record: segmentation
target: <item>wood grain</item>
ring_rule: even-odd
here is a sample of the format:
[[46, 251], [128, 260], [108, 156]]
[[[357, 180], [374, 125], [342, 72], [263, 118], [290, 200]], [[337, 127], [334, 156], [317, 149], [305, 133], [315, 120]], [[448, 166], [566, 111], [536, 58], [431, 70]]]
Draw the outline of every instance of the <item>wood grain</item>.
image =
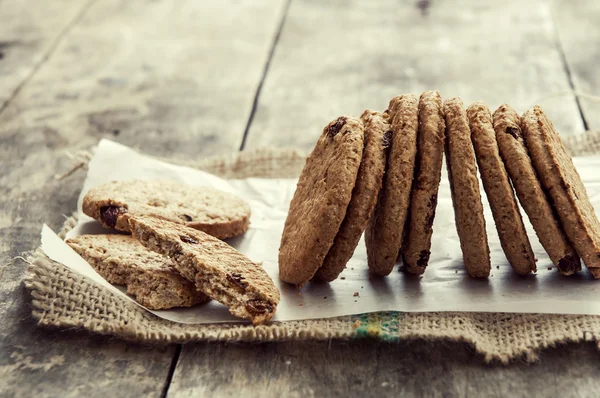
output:
[[291, 342], [275, 344], [218, 344], [191, 346], [183, 353], [168, 392], [169, 397], [215, 396], [296, 397], [346, 397], [350, 396], [369, 397], [403, 396], [436, 397], [532, 397], [561, 397], [570, 396], [593, 397], [600, 386], [600, 380], [582, 375], [597, 374], [597, 353], [593, 345], [565, 346], [542, 354], [537, 366], [516, 362], [507, 367], [496, 365], [484, 365], [467, 345], [455, 343], [429, 343], [418, 341], [385, 343], [367, 340], [359, 342]]
[[[600, 129], [600, 75], [597, 70], [600, 63], [600, 30], [599, 26], [600, 16], [600, 1], [577, 1], [553, 0], [553, 13], [561, 46], [565, 56], [566, 65], [570, 71], [573, 87], [580, 94], [578, 98], [589, 129]], [[556, 97], [551, 100], [560, 103], [564, 97]], [[597, 97], [592, 99], [589, 95]]]
[[[438, 89], [444, 98], [461, 96], [466, 105], [481, 99], [494, 109], [506, 101], [520, 112], [533, 105], [541, 96], [569, 89], [568, 78], [563, 67], [549, 7], [544, 0], [535, 0], [527, 3], [526, 12], [521, 1], [483, 2], [476, 0], [415, 2], [387, 0], [379, 1], [328, 2], [297, 0], [292, 3], [262, 91], [256, 114], [247, 139], [247, 148], [297, 145], [307, 149], [313, 146], [322, 128], [332, 119], [343, 114], [359, 115], [365, 108], [385, 109], [390, 98], [401, 93], [419, 93], [427, 89]], [[583, 125], [572, 95], [559, 103], [549, 103], [544, 108], [560, 130], [566, 133], [583, 132]]]

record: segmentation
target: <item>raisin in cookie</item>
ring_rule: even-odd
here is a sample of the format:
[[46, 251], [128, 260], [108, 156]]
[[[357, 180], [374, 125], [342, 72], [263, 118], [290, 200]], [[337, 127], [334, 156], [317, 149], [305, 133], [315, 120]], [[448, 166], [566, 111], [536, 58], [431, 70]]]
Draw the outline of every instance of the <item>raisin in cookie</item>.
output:
[[208, 301], [208, 297], [196, 289], [195, 285], [177, 273], [171, 260], [164, 256], [148, 250], [130, 235], [82, 235], [65, 241], [104, 278], [112, 284], [123, 285], [127, 287], [127, 293], [135, 297], [136, 301], [150, 309], [166, 309], [176, 307], [187, 307]]
[[83, 201], [83, 213], [101, 222], [104, 226], [122, 231], [129, 231], [127, 220], [127, 215], [151, 216], [182, 224], [202, 231], [221, 239], [239, 235], [249, 228], [250, 208], [245, 201], [231, 194], [207, 187], [192, 186], [169, 181], [153, 181], [131, 180], [129, 181], [115, 181], [92, 188], [88, 191]]

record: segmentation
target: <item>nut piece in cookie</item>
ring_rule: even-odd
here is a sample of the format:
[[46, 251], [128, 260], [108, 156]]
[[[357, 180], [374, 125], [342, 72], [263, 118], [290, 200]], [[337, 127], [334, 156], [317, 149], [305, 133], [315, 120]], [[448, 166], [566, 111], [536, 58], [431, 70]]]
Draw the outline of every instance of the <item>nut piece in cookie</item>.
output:
[[127, 287], [127, 293], [135, 297], [136, 301], [150, 309], [167, 309], [175, 307], [187, 307], [208, 301], [208, 297], [196, 289], [195, 285], [177, 273], [173, 267], [172, 261], [166, 257], [148, 250], [130, 235], [100, 235], [82, 235], [65, 241], [104, 278], [112, 284], [123, 285]]
[[322, 265], [315, 274], [315, 278], [329, 282], [335, 280], [344, 269], [353, 254], [375, 205], [382, 182], [386, 160], [386, 136], [390, 134], [390, 128], [385, 116], [378, 112], [367, 110], [360, 116], [364, 126], [365, 134], [363, 155], [359, 169], [351, 200], [348, 206], [345, 217], [336, 236], [333, 244], [326, 256]]
[[520, 275], [526, 275], [536, 270], [535, 259], [512, 187], [510, 183], [506, 169], [500, 155], [495, 133], [493, 127], [491, 114], [487, 106], [481, 103], [474, 103], [467, 110], [472, 139], [481, 176], [503, 250], [514, 271]]
[[595, 278], [600, 278], [600, 223], [590, 201], [585, 187], [574, 165], [553, 125], [539, 106], [535, 106], [523, 114], [522, 121], [522, 132], [535, 169], [543, 187], [548, 193], [557, 212], [566, 235], [589, 270]]
[[231, 194], [207, 187], [192, 186], [169, 181], [153, 181], [132, 180], [128, 181], [115, 181], [91, 188], [83, 199], [83, 213], [101, 222], [104, 226], [122, 231], [129, 231], [127, 220], [130, 215], [137, 216], [152, 216], [178, 223], [200, 230], [218, 238], [223, 239], [241, 234], [249, 228], [250, 208], [245, 201]]
[[401, 249], [405, 231], [405, 226], [409, 211], [411, 191], [414, 176], [415, 160], [417, 148], [418, 110], [418, 99], [413, 95], [401, 95], [392, 99], [386, 112], [391, 126], [391, 136], [386, 168], [383, 184], [377, 203], [365, 232], [365, 240], [367, 252], [369, 269], [371, 273], [383, 276], [389, 274], [393, 269]]
[[415, 181], [414, 179], [410, 208], [410, 222], [403, 254], [404, 270], [414, 274], [422, 274], [425, 270], [429, 260], [434, 219], [437, 203], [438, 190], [440, 182], [445, 140], [445, 124], [440, 93], [436, 91], [427, 91], [422, 94], [419, 100], [418, 113], [419, 126], [418, 132]]
[[550, 204], [547, 192], [545, 192], [537, 176], [523, 138], [519, 116], [509, 105], [503, 104], [493, 113], [493, 122], [500, 153], [520, 202], [536, 232], [540, 242], [561, 274], [570, 275], [581, 270], [581, 263], [577, 254], [566, 236], [555, 211]]
[[285, 223], [279, 250], [279, 276], [282, 281], [300, 286], [308, 282], [322, 265], [324, 260], [332, 245], [345, 216], [351, 199], [363, 153], [364, 143], [364, 128], [360, 120], [352, 117], [342, 116], [333, 121], [326, 126], [307, 160], [298, 182]]
[[253, 324], [261, 324], [268, 321], [274, 316], [280, 297], [279, 292], [273, 282], [264, 269], [224, 242], [205, 233], [180, 224], [155, 218], [132, 215], [129, 219], [129, 227], [133, 236], [149, 249], [167, 256], [173, 261], [175, 269], [185, 278], [194, 282], [197, 288], [211, 298], [227, 306], [233, 315], [251, 320]]
[[477, 172], [477, 166], [471, 136], [468, 119], [461, 100], [455, 97], [445, 101], [443, 106], [446, 128], [446, 159], [456, 224], [465, 266], [470, 276], [480, 278], [488, 277], [491, 269], [490, 254], [485, 226], [485, 222]]

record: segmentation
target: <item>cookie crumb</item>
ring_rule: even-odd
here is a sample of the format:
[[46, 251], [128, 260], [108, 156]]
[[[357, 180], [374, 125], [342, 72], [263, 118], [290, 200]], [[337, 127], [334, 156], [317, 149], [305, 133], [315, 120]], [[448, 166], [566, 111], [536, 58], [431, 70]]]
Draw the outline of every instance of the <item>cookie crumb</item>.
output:
[[356, 329], [361, 326], [361, 321], [357, 319], [352, 325], [352, 328], [355, 329]]
[[553, 267], [549, 266], [548, 265], [547, 270], [551, 271], [553, 269], [551, 268]]
[[354, 292], [353, 296], [355, 297], [359, 297], [359, 292]]
[[496, 266], [496, 269], [500, 269], [500, 267], [498, 266]]
[[344, 280], [347, 279], [343, 276], [339, 278], [342, 280]]
[[458, 272], [458, 270], [455, 270], [456, 275]]
[[325, 299], [327, 299], [327, 296], [322, 297]]

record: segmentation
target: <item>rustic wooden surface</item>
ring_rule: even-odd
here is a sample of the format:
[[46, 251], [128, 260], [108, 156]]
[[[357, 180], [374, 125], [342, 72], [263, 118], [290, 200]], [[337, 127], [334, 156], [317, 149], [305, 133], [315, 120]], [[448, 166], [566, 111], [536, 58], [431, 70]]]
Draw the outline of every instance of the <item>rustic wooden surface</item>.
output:
[[29, 298], [21, 282], [26, 263], [11, 258], [36, 247], [42, 222], [57, 230], [73, 209], [85, 174], [81, 170], [60, 182], [53, 177], [72, 165], [65, 154], [88, 148], [104, 136], [153, 154], [191, 158], [262, 146], [295, 146], [308, 149], [324, 124], [339, 114], [356, 114], [366, 107], [381, 109], [394, 94], [436, 88], [445, 96], [460, 95], [466, 102], [483, 99], [492, 107], [506, 101], [521, 110], [539, 101], [564, 133], [581, 133], [585, 125], [600, 129], [599, 104], [570, 91], [600, 94], [597, 73], [600, 9], [595, 2], [533, 1], [525, 9], [521, 2], [437, 1], [351, 1], [281, 0], [177, 1], [168, 0], [0, 1], [0, 396], [347, 396], [349, 392], [366, 396], [596, 396], [600, 387], [599, 356], [593, 345], [565, 346], [544, 352], [536, 365], [517, 362], [507, 367], [484, 365], [468, 346], [457, 344], [354, 342], [306, 342], [271, 344], [201, 344], [161, 347], [143, 346], [79, 332], [38, 329], [30, 317]]

